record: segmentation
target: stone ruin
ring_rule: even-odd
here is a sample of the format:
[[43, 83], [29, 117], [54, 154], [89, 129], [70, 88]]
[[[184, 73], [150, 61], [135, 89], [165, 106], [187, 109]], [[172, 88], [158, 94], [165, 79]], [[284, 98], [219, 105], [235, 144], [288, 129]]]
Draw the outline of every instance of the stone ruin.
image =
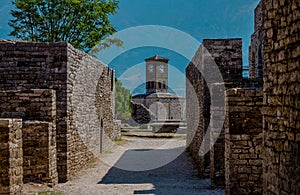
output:
[[0, 43], [0, 159], [0, 176], [0, 194], [16, 194], [21, 192], [23, 182], [32, 182], [45, 183], [52, 186], [60, 182], [65, 182], [79, 170], [104, 150], [108, 149], [113, 145], [113, 141], [120, 133], [120, 127], [114, 120], [114, 71], [104, 64], [85, 53], [75, 49], [69, 44], [65, 42], [53, 43], [38, 43], [4, 41]]
[[[210, 176], [212, 185], [225, 184], [227, 194], [299, 194], [300, 184], [300, 120], [299, 115], [300, 79], [299, 12], [300, 6], [298, 1], [288, 0], [262, 0], [255, 10], [255, 30], [249, 52], [249, 79], [242, 78], [242, 39], [205, 39], [185, 72], [191, 84], [187, 84], [187, 124], [189, 129], [187, 143], [200, 174]], [[43, 182], [51, 185], [66, 181], [98, 153], [110, 145], [109, 141], [118, 135], [113, 115], [113, 98], [114, 72], [105, 65], [64, 42], [54, 43], [1, 42], [0, 47], [0, 162], [0, 193], [17, 194], [21, 192], [23, 181]], [[205, 71], [205, 60], [203, 46], [211, 53], [223, 76], [225, 83], [208, 83], [198, 70]], [[210, 92], [218, 94], [221, 85], [225, 86], [226, 93], [220, 95], [226, 97], [225, 116], [219, 115], [221, 110], [217, 102], [212, 101]], [[216, 137], [214, 128], [207, 129], [212, 120], [226, 119], [220, 135]], [[205, 149], [212, 147], [206, 155], [200, 150], [201, 142]], [[200, 112], [196, 114], [195, 103], [198, 105]], [[212, 140], [217, 142], [212, 145]], [[196, 96], [192, 95], [195, 90]]]
[[[250, 78], [242, 78], [242, 39], [218, 39], [204, 40], [201, 46], [186, 70], [186, 77], [191, 82], [187, 84], [187, 124], [189, 129], [187, 143], [190, 152], [201, 175], [206, 175], [210, 177], [212, 185], [226, 185], [226, 194], [299, 194], [300, 184], [300, 120], [299, 116], [300, 78], [299, 64], [300, 60], [299, 29], [300, 24], [299, 17], [300, 4], [296, 1], [288, 0], [262, 0], [255, 10], [255, 31], [251, 38], [251, 45], [249, 51], [249, 70]], [[207, 66], [205, 59], [204, 47], [208, 50], [218, 66], [224, 80], [224, 83], [207, 83], [203, 75]], [[219, 94], [225, 98], [225, 108], [220, 108], [217, 102], [212, 101], [210, 92], [219, 93], [221, 84], [226, 90], [225, 94]], [[213, 120], [217, 121], [226, 119], [220, 134], [217, 138], [214, 127], [209, 128], [209, 123]], [[211, 146], [210, 152], [204, 154], [203, 150]], [[222, 109], [226, 112], [225, 116], [220, 114]], [[194, 108], [196, 103], [199, 108], [199, 112]], [[212, 140], [216, 141], [215, 145], [210, 145]]]

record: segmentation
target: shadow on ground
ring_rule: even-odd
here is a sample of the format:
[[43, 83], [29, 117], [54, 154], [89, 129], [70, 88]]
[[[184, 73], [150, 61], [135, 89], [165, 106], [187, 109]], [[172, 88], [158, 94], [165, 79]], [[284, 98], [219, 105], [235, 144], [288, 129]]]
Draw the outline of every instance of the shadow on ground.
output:
[[[197, 174], [197, 171], [193, 167], [186, 153], [183, 148], [174, 148], [176, 149], [160, 150], [143, 149], [135, 150], [127, 150], [113, 167], [109, 171], [102, 180], [97, 183], [100, 184], [152, 184], [154, 189], [146, 190], [135, 190], [133, 194], [209, 194], [223, 194], [221, 189], [216, 193], [210, 190], [210, 183], [209, 179], [200, 179]], [[146, 167], [150, 164], [155, 164], [162, 159], [167, 158], [179, 150], [184, 151], [174, 160], [165, 165], [155, 169], [146, 171], [133, 171], [132, 168], [136, 167], [140, 170], [142, 162]], [[120, 167], [130, 167], [131, 171], [120, 169]]]

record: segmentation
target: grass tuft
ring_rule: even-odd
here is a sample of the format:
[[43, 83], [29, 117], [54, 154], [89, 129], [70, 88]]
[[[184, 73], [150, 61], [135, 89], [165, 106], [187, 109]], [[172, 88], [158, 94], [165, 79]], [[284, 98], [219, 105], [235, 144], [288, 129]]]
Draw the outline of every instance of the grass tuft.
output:
[[130, 142], [129, 140], [119, 139], [117, 140], [115, 140], [115, 145], [120, 146], [122, 146]]

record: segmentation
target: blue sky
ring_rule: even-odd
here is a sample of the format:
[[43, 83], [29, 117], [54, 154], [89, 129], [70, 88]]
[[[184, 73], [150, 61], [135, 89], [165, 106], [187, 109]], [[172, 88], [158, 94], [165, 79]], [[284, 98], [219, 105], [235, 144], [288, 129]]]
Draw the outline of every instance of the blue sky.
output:
[[245, 65], [247, 65], [248, 47], [250, 44], [250, 37], [254, 30], [254, 9], [260, 0], [208, 0], [121, 0], [118, 14], [112, 17], [112, 23], [116, 26], [119, 31], [130, 27], [142, 25], [160, 25], [172, 27], [183, 31], [191, 35], [200, 41], [206, 38], [243, 38], [243, 52]]
[[[204, 39], [215, 38], [243, 38], [243, 65], [248, 66], [248, 48], [250, 44], [250, 37], [254, 30], [254, 9], [260, 0], [169, 0], [120, 0], [119, 9], [117, 14], [111, 17], [111, 21], [118, 31], [128, 28], [143, 25], [160, 25], [175, 28], [189, 34], [200, 42]], [[121, 75], [129, 68], [137, 64], [142, 63], [145, 58], [158, 54], [171, 59], [170, 63], [180, 71], [184, 73], [185, 68], [189, 61], [179, 54], [163, 49], [152, 47], [144, 47], [131, 50], [119, 56], [108, 65], [116, 69], [117, 76]], [[10, 0], [2, 0], [0, 3], [0, 38], [7, 38], [11, 28], [7, 25], [10, 18], [9, 12], [12, 7]]]

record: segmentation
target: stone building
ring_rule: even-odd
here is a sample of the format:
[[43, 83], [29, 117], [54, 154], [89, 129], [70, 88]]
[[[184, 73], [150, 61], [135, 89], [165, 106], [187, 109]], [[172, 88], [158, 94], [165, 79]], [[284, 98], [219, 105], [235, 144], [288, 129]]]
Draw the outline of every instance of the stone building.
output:
[[183, 123], [185, 119], [184, 112], [184, 103], [185, 99], [182, 97], [168, 92], [168, 65], [169, 59], [164, 58], [157, 55], [150, 58], [146, 59], [146, 94], [137, 94], [132, 97], [132, 115], [135, 120], [139, 123], [144, 124], [150, 124], [154, 132], [158, 132], [171, 131], [176, 129]]
[[[299, 103], [300, 76], [299, 27], [299, 14], [300, 4], [295, 1], [289, 0], [284, 1], [278, 0], [262, 0], [255, 10], [255, 32], [251, 38], [251, 44], [249, 52], [249, 59], [250, 79], [240, 77], [239, 74], [227, 77], [226, 69], [230, 69], [236, 61], [235, 67], [242, 67], [240, 59], [237, 63], [236, 56], [241, 59], [241, 53], [236, 53], [237, 55], [223, 55], [237, 50], [232, 50], [234, 45], [228, 47], [227, 42], [215, 41], [210, 43], [208, 49], [217, 64], [224, 79], [224, 83], [206, 83], [201, 73], [208, 64], [203, 60], [206, 56], [201, 47], [197, 52], [193, 60], [187, 68], [187, 77], [192, 85], [187, 84], [187, 122], [189, 131], [187, 143], [189, 150], [194, 158], [200, 174], [204, 174], [206, 169], [210, 169], [210, 176], [212, 184], [220, 184], [217, 177], [225, 178], [226, 194], [299, 194], [300, 184], [300, 150]], [[208, 123], [213, 120], [222, 122], [225, 118], [223, 128], [218, 138], [214, 138], [214, 128], [209, 128]], [[225, 106], [225, 115], [219, 103], [210, 98], [216, 94], [224, 96]], [[202, 144], [210, 146], [209, 154], [204, 155], [201, 151]], [[221, 84], [225, 87], [226, 91], [219, 90]], [[195, 102], [199, 106], [199, 112], [195, 108]], [[211, 145], [213, 139], [217, 139], [216, 144]], [[194, 90], [197, 96], [190, 96]], [[205, 39], [202, 44], [207, 48]], [[208, 133], [208, 139], [203, 136]]]
[[[53, 43], [38, 43], [3, 41], [0, 44], [0, 117], [10, 122], [5, 128], [11, 128], [10, 123], [14, 123], [15, 119], [21, 119], [21, 126], [16, 123], [21, 129], [23, 146], [23, 181], [30, 181], [47, 183], [53, 185], [58, 182], [65, 182], [92, 159], [106, 149], [112, 146], [114, 138], [119, 134], [114, 119], [114, 71], [104, 64], [85, 53], [75, 49], [69, 44], [65, 42]], [[0, 144], [6, 144], [2, 139]]]

